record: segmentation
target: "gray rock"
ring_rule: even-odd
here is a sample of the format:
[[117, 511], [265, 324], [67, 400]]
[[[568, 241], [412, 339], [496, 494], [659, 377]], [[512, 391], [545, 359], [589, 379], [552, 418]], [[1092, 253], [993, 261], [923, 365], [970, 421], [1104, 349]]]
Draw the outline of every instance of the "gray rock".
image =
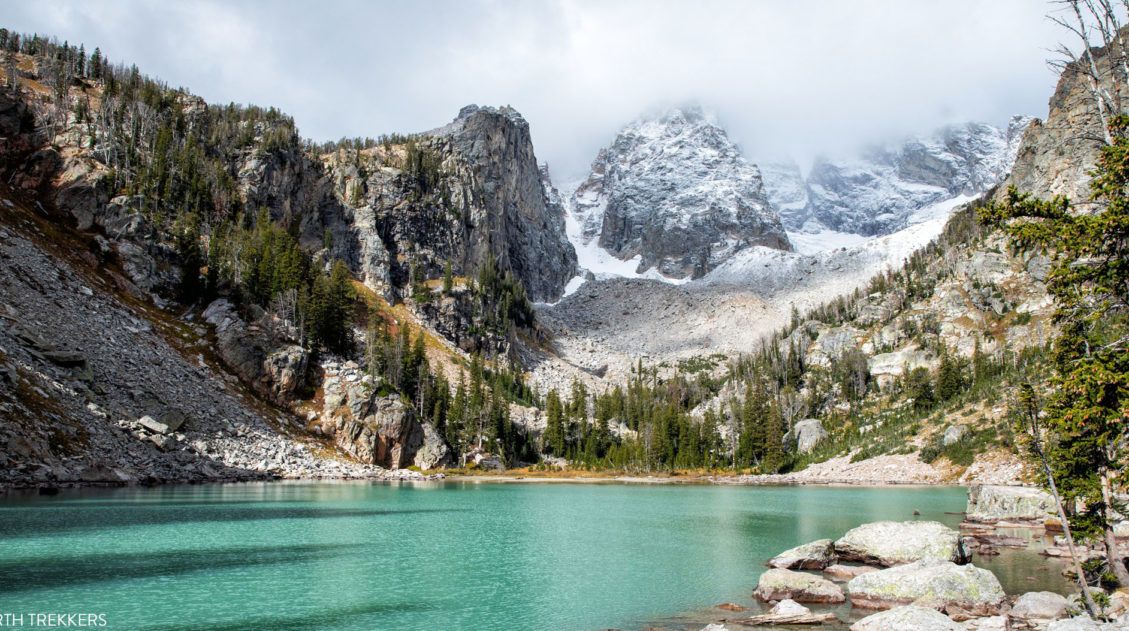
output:
[[768, 563], [770, 567], [782, 569], [797, 570], [821, 570], [835, 563], [836, 559], [833, 543], [830, 539], [823, 539], [798, 546], [781, 553], [771, 559]]
[[966, 433], [966, 428], [961, 425], [953, 425], [947, 428], [942, 437], [942, 444], [945, 446], [950, 446], [960, 441]]
[[834, 544], [835, 551], [842, 560], [889, 566], [924, 560], [967, 562], [968, 555], [963, 546], [958, 532], [936, 521], [914, 521], [900, 522], [885, 521], [865, 524], [850, 530]]
[[964, 627], [934, 609], [911, 605], [906, 605], [871, 615], [861, 619], [850, 627], [850, 631], [964, 631]]
[[446, 442], [431, 423], [422, 423], [423, 436], [422, 443], [414, 456], [413, 464], [424, 471], [436, 468], [449, 466], [451, 462], [450, 450]]
[[[564, 209], [556, 199], [535, 157], [528, 124], [516, 110], [508, 107], [495, 108], [470, 105], [463, 108], [453, 123], [432, 132], [434, 149], [444, 156], [450, 156], [454, 172], [448, 182], [452, 206], [459, 208], [470, 221], [470, 237], [450, 255], [456, 259], [455, 273], [473, 273], [492, 253], [501, 269], [511, 271], [519, 278], [533, 301], [555, 301], [576, 272], [576, 253], [566, 235]], [[458, 224], [450, 230], [438, 230], [430, 223], [402, 231], [392, 227], [401, 252], [424, 247], [446, 250], [445, 242], [453, 234], [464, 234], [465, 226]], [[411, 216], [395, 219], [406, 228]]]
[[307, 377], [309, 352], [288, 338], [271, 316], [264, 314], [259, 318], [259, 323], [253, 326], [244, 321], [231, 303], [222, 298], [210, 304], [204, 311], [204, 320], [215, 327], [216, 341], [215, 349], [223, 362], [247, 384], [261, 394], [280, 404], [288, 404], [304, 385]]
[[810, 614], [811, 610], [790, 599], [786, 599], [779, 602], [771, 608], [770, 613], [777, 616], [797, 616]]
[[802, 454], [810, 453], [818, 444], [828, 436], [828, 432], [824, 428], [818, 419], [806, 419], [796, 423], [793, 429], [786, 433], [784, 438], [785, 444]]
[[1056, 620], [1067, 616], [1069, 604], [1064, 596], [1051, 592], [1028, 592], [1019, 597], [1014, 604], [1008, 615], [1013, 618], [1027, 622], [1034, 621], [1047, 621]]
[[927, 604], [932, 607], [974, 616], [996, 615], [1005, 601], [1006, 596], [997, 578], [989, 571], [969, 565], [957, 565], [948, 561], [919, 561], [855, 577], [847, 585], [847, 591], [853, 606], [868, 609], [884, 609], [915, 603]]
[[828, 580], [817, 575], [782, 569], [770, 569], [762, 574], [753, 595], [760, 601], [778, 601], [788, 599], [804, 603], [840, 603], [845, 601], [843, 590], [837, 585]]
[[146, 415], [138, 419], [137, 423], [149, 431], [159, 434], [170, 434], [173, 430], [167, 425], [157, 420], [150, 416]]
[[1058, 620], [1050, 623], [1046, 628], [1046, 631], [1126, 631], [1129, 627], [1129, 623], [1118, 621], [1104, 623], [1100, 623], [1087, 616], [1082, 615], [1067, 619]]
[[1011, 626], [1007, 616], [999, 615], [1001, 616], [991, 616], [971, 619], [963, 622], [963, 627], [968, 631], [1011, 631]]
[[966, 511], [968, 520], [972, 521], [990, 523], [1001, 521], [1024, 521], [1043, 522], [1057, 513], [1052, 496], [1041, 489], [1031, 487], [978, 485], [970, 488], [968, 503]]
[[878, 571], [878, 568], [862, 565], [858, 566], [839, 564], [833, 564], [824, 569], [824, 574], [833, 580], [842, 581], [848, 581], [857, 576], [868, 573]]

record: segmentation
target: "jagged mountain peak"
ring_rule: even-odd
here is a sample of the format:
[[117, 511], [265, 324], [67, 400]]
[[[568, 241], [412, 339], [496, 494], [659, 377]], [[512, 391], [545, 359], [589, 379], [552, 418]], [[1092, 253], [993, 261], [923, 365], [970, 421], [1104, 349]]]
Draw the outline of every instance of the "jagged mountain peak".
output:
[[870, 145], [853, 153], [817, 156], [805, 178], [794, 164], [784, 162], [765, 165], [766, 185], [770, 198], [780, 208], [783, 222], [791, 230], [817, 230], [823, 228], [869, 236], [888, 234], [906, 227], [917, 211], [958, 196], [979, 194], [1000, 183], [1011, 169], [1023, 134], [1032, 118], [1016, 115], [1005, 128], [974, 121], [945, 125], [928, 134], [913, 136], [894, 142]]
[[528, 129], [528, 123], [518, 110], [508, 105], [500, 106], [482, 106], [475, 104], [469, 104], [462, 107], [454, 119], [449, 123], [426, 132], [422, 135], [439, 136], [448, 136], [456, 134], [462, 131], [469, 120], [477, 116], [494, 116], [503, 118], [523, 129]]
[[700, 277], [735, 253], [752, 245], [791, 249], [779, 218], [765, 195], [759, 169], [747, 160], [725, 132], [701, 106], [689, 105], [647, 114], [626, 125], [608, 147], [599, 151], [588, 178], [577, 187], [569, 202], [578, 228], [578, 249], [598, 247], [618, 260], [636, 262], [635, 273], [653, 271], [675, 280]]

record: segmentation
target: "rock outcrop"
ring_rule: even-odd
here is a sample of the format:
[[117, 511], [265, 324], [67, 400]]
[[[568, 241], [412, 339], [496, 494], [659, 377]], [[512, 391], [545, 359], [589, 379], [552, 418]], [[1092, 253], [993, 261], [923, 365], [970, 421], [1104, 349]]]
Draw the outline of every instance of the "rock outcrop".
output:
[[834, 543], [834, 548], [840, 559], [884, 566], [891, 566], [919, 561], [938, 561], [967, 562], [968, 554], [964, 549], [958, 532], [938, 522], [926, 521], [912, 521], [902, 522], [882, 521], [865, 524], [850, 530]]
[[215, 350], [227, 366], [262, 395], [277, 403], [284, 405], [291, 402], [306, 385], [309, 352], [283, 332], [284, 324], [271, 327], [272, 317], [263, 313], [255, 324], [246, 324], [229, 301], [222, 299], [215, 301], [206, 308], [203, 314], [204, 320], [213, 326], [216, 338]]
[[764, 193], [760, 173], [728, 138], [723, 129], [711, 122], [699, 107], [670, 110], [658, 117], [640, 119], [624, 128], [609, 147], [598, 154], [587, 181], [581, 184], [571, 199], [572, 211], [582, 225], [585, 239], [593, 239], [598, 225], [598, 244], [619, 259], [628, 260], [639, 257], [638, 272], [653, 268], [671, 278], [700, 277], [742, 249], [756, 245], [792, 250], [779, 219]]
[[421, 448], [427, 445], [427, 449], [419, 461], [434, 467], [446, 461], [445, 445], [440, 446], [442, 440], [432, 427], [429, 445], [425, 427], [420, 424], [412, 408], [404, 404], [397, 393], [390, 392], [387, 386], [367, 375], [362, 376], [355, 362], [347, 362], [341, 366], [328, 366], [326, 372], [322, 413], [314, 422], [314, 430], [331, 437], [337, 447], [362, 463], [376, 465], [390, 469], [404, 468], [414, 464]]
[[800, 603], [840, 603], [845, 601], [843, 591], [839, 586], [824, 578], [813, 574], [782, 569], [770, 569], [762, 574], [753, 595], [759, 600], [765, 602], [790, 599]]
[[912, 563], [889, 568], [856, 577], [847, 584], [847, 592], [853, 606], [866, 609], [884, 609], [916, 603], [953, 613], [975, 616], [997, 615], [1007, 598], [997, 578], [989, 571], [969, 565], [957, 565], [948, 561], [917, 561]]
[[[1055, 195], [1064, 195], [1075, 201], [1083, 201], [1089, 198], [1089, 182], [1100, 151], [1102, 133], [1099, 119], [1089, 87], [1089, 72], [1080, 61], [1066, 65], [1060, 76], [1054, 93], [1049, 100], [1049, 110], [1045, 120], [1033, 122], [1025, 132], [1011, 172], [1000, 188], [998, 195], [1004, 195], [1008, 187], [1013, 185], [1020, 190], [1047, 199]], [[1097, 64], [1105, 65], [1108, 52], [1104, 48], [1094, 47], [1090, 50]], [[1107, 81], [1103, 88], [1112, 92], [1112, 86]]]
[[[460, 235], [457, 230], [448, 233], [456, 239], [449, 256], [458, 262], [457, 270], [475, 271], [492, 254], [502, 269], [512, 271], [523, 283], [531, 298], [537, 301], [555, 301], [576, 272], [576, 254], [565, 233], [565, 211], [535, 157], [528, 124], [517, 111], [509, 107], [480, 107], [471, 105], [463, 108], [452, 123], [428, 133], [429, 138], [420, 142], [439, 153], [449, 190], [450, 211], [471, 227]], [[436, 236], [425, 230], [411, 235], [400, 233], [394, 250], [404, 252], [443, 237], [443, 230]]]

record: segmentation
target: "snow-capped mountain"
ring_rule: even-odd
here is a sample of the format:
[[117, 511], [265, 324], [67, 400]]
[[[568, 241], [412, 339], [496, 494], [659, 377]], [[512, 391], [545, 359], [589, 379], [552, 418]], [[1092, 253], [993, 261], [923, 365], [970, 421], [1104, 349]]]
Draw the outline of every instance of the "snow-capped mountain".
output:
[[658, 116], [641, 118], [623, 128], [610, 147], [600, 151], [587, 178], [576, 188], [570, 200], [573, 239], [584, 267], [585, 251], [599, 258], [605, 254], [627, 264], [638, 275], [651, 270], [671, 279], [699, 278], [748, 246], [760, 245], [783, 250], [792, 250], [781, 221], [765, 193], [758, 167], [748, 162], [722, 129], [697, 107], [674, 108]]
[[1032, 118], [1016, 116], [1005, 129], [981, 123], [969, 123], [944, 127], [927, 137], [911, 138], [898, 145], [873, 146], [853, 156], [817, 158], [803, 180], [794, 164], [776, 163], [765, 169], [765, 186], [771, 200], [781, 208], [781, 216], [789, 230], [815, 232], [825, 228], [840, 232], [869, 236], [888, 234], [907, 227], [916, 211], [958, 196], [978, 194], [1001, 182], [1009, 171], [1014, 160], [1024, 131]]

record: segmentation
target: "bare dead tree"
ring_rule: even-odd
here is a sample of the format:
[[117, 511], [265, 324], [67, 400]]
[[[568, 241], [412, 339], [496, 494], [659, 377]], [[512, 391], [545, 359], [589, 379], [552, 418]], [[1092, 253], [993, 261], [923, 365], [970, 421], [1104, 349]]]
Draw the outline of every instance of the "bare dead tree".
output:
[[1113, 141], [1109, 126], [1107, 111], [1109, 105], [1107, 97], [1102, 88], [1100, 74], [1092, 52], [1089, 30], [1087, 23], [1081, 11], [1079, 0], [1066, 0], [1074, 15], [1076, 22], [1072, 24], [1068, 20], [1054, 18], [1055, 22], [1073, 33], [1080, 38], [1082, 47], [1082, 60], [1078, 59], [1066, 45], [1061, 48], [1072, 57], [1076, 67], [1084, 67], [1091, 93], [1099, 119], [1105, 145], [1112, 145]]
[[1045, 429], [1042, 424], [1038, 398], [1032, 386], [1025, 384], [1020, 388], [1019, 399], [1021, 429], [1026, 437], [1029, 448], [1039, 461], [1051, 492], [1064, 533], [1076, 578], [1089, 613], [1096, 620], [1098, 613], [1098, 609], [1089, 590], [1070, 526], [1048, 457], [1043, 446]]
[[[1101, 141], [1108, 146], [1113, 141], [1109, 126], [1110, 118], [1123, 112], [1122, 93], [1129, 80], [1129, 51], [1122, 30], [1123, 21], [1112, 0], [1056, 0], [1066, 15], [1048, 15], [1050, 20], [1073, 35], [1081, 47], [1081, 53], [1075, 53], [1071, 45], [1062, 42], [1055, 51], [1057, 58], [1048, 62], [1055, 70], [1078, 72], [1085, 77], [1101, 130]], [[1099, 44], [1105, 48], [1100, 62], [1093, 49]], [[1129, 0], [1121, 0], [1121, 4], [1129, 11]]]
[[807, 413], [808, 409], [807, 403], [801, 393], [790, 386], [786, 386], [778, 393], [778, 399], [780, 412], [785, 422], [788, 432], [793, 431], [795, 420]]

